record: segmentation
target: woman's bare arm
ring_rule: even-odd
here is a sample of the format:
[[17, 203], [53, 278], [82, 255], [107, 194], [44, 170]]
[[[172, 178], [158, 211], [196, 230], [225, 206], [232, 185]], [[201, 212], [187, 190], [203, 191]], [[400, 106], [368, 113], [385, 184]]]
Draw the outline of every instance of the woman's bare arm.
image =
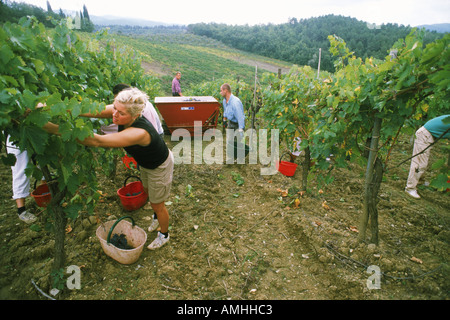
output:
[[47, 122], [43, 127], [43, 129], [47, 132], [51, 134], [60, 135], [59, 130], [59, 125], [53, 124], [55, 123]]
[[94, 134], [94, 137], [89, 137], [82, 141], [78, 141], [82, 144], [86, 146], [96, 147], [113, 148], [125, 147], [135, 145], [140, 145], [145, 146], [150, 144], [151, 138], [148, 132], [143, 129], [137, 128], [128, 128], [120, 132], [104, 135]]

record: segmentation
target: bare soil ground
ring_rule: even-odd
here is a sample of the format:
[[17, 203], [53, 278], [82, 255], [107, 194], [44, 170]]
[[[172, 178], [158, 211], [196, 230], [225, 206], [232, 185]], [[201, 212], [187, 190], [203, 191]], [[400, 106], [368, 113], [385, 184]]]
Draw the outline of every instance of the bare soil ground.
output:
[[[449, 300], [449, 282], [450, 202], [449, 193], [438, 192], [421, 185], [422, 200], [411, 199], [403, 190], [409, 167], [409, 162], [387, 172], [379, 194], [380, 245], [376, 246], [357, 242], [359, 217], [362, 210], [363, 168], [353, 165], [347, 170], [337, 170], [332, 185], [320, 188], [315, 180], [310, 181], [307, 194], [299, 194], [301, 171], [300, 165], [292, 178], [278, 173], [272, 176], [260, 176], [260, 165], [176, 165], [171, 195], [168, 204], [170, 215], [170, 242], [159, 250], [151, 251], [145, 248], [138, 261], [131, 265], [122, 265], [105, 255], [95, 234], [101, 222], [131, 214], [139, 227], [147, 230], [152, 212], [144, 207], [131, 213], [124, 211], [116, 192], [131, 173], [120, 161], [116, 176], [110, 180], [99, 172], [100, 188], [104, 196], [91, 217], [82, 212], [76, 221], [70, 221], [66, 240], [67, 264], [81, 267], [81, 290], [63, 290], [55, 299], [80, 300], [148, 299], [155, 300], [357, 300]], [[18, 220], [14, 203], [11, 199], [11, 169], [1, 164], [0, 223], [0, 299], [47, 299], [31, 284], [32, 279], [42, 291], [48, 293], [51, 288], [50, 276], [54, 242], [52, 233], [46, 231], [47, 215], [30, 197], [26, 203], [38, 217], [37, 230]], [[396, 164], [409, 156], [412, 149], [409, 139], [405, 139], [393, 155]], [[379, 267], [381, 274], [379, 289], [370, 289], [366, 281], [374, 274], [366, 271], [373, 265]], [[433, 150], [433, 159], [444, 150], [436, 146]], [[147, 245], [155, 238], [156, 232], [148, 233]], [[425, 175], [425, 181], [434, 173], [430, 170]], [[166, 137], [169, 146], [173, 147], [170, 137]]]
[[270, 72], [277, 73], [280, 69], [282, 74], [288, 73], [290, 69], [286, 67], [282, 67], [278, 65], [268, 62], [260, 60], [257, 60], [246, 58], [242, 56], [237, 55], [235, 56], [230, 56], [230, 58], [238, 62], [251, 66], [257, 66], [259, 70], [260, 69], [266, 70]]
[[142, 67], [146, 72], [156, 74], [154, 75], [161, 76], [168, 75], [172, 72], [169, 67], [164, 65], [164, 64], [152, 61], [152, 62], [143, 61], [141, 64]]

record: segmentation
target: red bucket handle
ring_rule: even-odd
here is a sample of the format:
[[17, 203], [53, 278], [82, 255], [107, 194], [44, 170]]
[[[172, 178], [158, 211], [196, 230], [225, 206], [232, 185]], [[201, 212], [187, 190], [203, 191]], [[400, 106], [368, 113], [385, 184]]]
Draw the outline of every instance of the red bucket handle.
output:
[[[283, 153], [280, 157], [280, 163], [282, 161], [282, 157], [286, 155], [287, 155], [291, 154], [288, 152]], [[294, 162], [288, 161], [292, 163]]]
[[135, 178], [139, 180], [141, 182], [143, 181], [137, 176], [128, 176], [124, 181], [124, 187], [125, 187], [129, 178]]

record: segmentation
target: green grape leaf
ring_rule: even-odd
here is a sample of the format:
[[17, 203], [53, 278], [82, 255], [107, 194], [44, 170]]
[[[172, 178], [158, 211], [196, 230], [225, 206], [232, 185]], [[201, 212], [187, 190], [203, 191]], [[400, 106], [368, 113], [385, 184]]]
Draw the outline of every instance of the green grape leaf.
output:
[[24, 126], [23, 128], [22, 135], [20, 141], [22, 145], [22, 141], [28, 141], [32, 148], [36, 153], [41, 154], [45, 151], [45, 145], [47, 141], [48, 137], [48, 134], [42, 129], [37, 127], [29, 126]]

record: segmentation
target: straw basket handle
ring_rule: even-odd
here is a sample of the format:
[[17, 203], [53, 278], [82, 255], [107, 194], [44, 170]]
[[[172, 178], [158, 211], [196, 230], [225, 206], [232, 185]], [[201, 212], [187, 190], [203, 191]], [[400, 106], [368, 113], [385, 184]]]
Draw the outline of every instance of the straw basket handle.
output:
[[142, 180], [137, 176], [129, 176], [125, 179], [124, 183], [124, 187], [125, 187], [129, 178], [135, 178], [139, 180], [140, 181]]
[[113, 231], [117, 224], [122, 220], [127, 218], [131, 219], [132, 223], [132, 227], [136, 226], [135, 225], [135, 222], [133, 218], [130, 216], [125, 216], [120, 218], [113, 224], [113, 225], [110, 230], [107, 237], [107, 241], [108, 245], [110, 243], [110, 239]]

